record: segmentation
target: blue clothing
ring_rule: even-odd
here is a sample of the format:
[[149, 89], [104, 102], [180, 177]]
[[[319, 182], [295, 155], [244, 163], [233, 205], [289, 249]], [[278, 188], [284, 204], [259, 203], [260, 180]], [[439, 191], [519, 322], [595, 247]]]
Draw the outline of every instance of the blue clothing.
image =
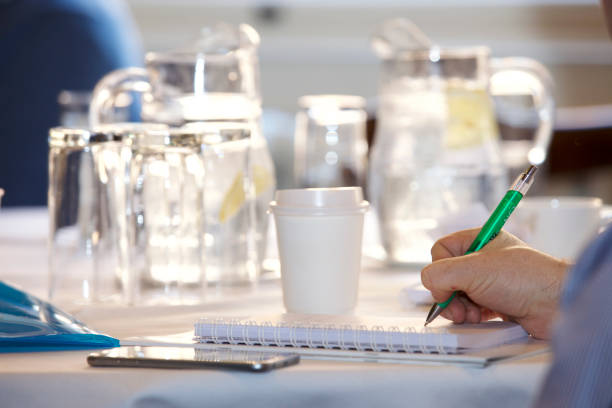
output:
[[554, 360], [537, 403], [536, 407], [590, 407], [612, 407], [612, 227], [610, 227], [584, 252], [571, 272], [566, 283], [561, 301], [561, 317], [554, 331], [552, 344], [554, 355]]
[[125, 6], [117, 0], [0, 0], [0, 187], [5, 190], [2, 206], [21, 205], [45, 205], [47, 200], [48, 171], [47, 142], [49, 128], [59, 124], [58, 94], [63, 90], [82, 91], [91, 91], [99, 79], [111, 70], [128, 66], [140, 65], [142, 59], [138, 37]]

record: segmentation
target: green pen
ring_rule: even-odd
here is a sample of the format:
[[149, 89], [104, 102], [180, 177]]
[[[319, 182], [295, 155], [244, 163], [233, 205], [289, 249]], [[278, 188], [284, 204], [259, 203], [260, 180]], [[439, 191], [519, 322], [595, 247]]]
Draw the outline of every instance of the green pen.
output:
[[[532, 165], [517, 178], [484, 225], [477, 236], [472, 243], [465, 255], [478, 251], [497, 236], [510, 215], [531, 186], [533, 182], [537, 167]], [[449, 304], [458, 293], [456, 290], [447, 300], [441, 303], [435, 303], [430, 310], [425, 321], [425, 326], [433, 321]]]

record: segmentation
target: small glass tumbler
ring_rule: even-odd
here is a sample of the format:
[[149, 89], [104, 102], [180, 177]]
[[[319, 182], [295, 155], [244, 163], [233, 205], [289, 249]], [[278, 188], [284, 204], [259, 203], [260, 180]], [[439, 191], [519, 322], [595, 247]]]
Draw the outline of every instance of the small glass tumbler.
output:
[[367, 152], [365, 99], [359, 96], [345, 95], [312, 95], [301, 97], [298, 101], [300, 108], [296, 116], [294, 153], [295, 161], [294, 176], [296, 187], [302, 188], [317, 187], [329, 187], [362, 186], [364, 182], [367, 162]]
[[202, 154], [206, 173], [204, 187], [205, 228], [204, 235], [206, 274], [207, 282], [214, 285], [233, 286], [248, 285], [254, 283], [258, 276], [258, 268], [255, 229], [255, 203], [256, 195], [251, 163], [251, 134], [248, 126], [240, 122], [194, 122], [184, 126], [200, 133], [202, 144]]
[[147, 131], [164, 131], [168, 130], [168, 125], [143, 122], [119, 122], [95, 126], [94, 131], [98, 137], [103, 137], [114, 142], [113, 146], [120, 144], [120, 149], [113, 155], [97, 155], [99, 174], [98, 180], [107, 198], [107, 206], [104, 213], [110, 225], [112, 225], [122, 268], [116, 268], [116, 278], [121, 286], [124, 304], [133, 305], [137, 302], [140, 288], [140, 283], [136, 274], [130, 264], [129, 241], [130, 218], [132, 213], [132, 193], [129, 187], [130, 172], [132, 163], [134, 140]]
[[205, 287], [203, 236], [204, 215], [203, 202], [204, 170], [199, 133], [178, 128], [163, 130], [147, 129], [132, 140], [133, 155], [130, 178], [129, 252], [131, 269], [138, 278], [139, 284], [137, 303], [194, 304], [201, 302]]
[[74, 128], [52, 128], [49, 134], [49, 188], [48, 192], [49, 228], [49, 298], [59, 304], [70, 305], [103, 302], [123, 302], [123, 296], [121, 279], [127, 271], [127, 256], [113, 211], [116, 190], [121, 189], [128, 162], [122, 159], [123, 144], [108, 134], [91, 132], [87, 130]]

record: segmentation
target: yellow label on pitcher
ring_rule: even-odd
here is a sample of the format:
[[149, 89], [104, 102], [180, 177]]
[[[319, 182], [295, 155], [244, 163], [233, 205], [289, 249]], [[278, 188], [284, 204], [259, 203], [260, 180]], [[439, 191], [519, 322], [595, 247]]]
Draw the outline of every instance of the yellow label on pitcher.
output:
[[493, 111], [492, 102], [486, 90], [482, 89], [469, 89], [457, 87], [449, 87], [446, 92], [446, 97], [448, 113], [447, 132], [445, 147], [451, 149], [460, 149], [479, 145], [490, 138], [497, 138], [499, 133]]

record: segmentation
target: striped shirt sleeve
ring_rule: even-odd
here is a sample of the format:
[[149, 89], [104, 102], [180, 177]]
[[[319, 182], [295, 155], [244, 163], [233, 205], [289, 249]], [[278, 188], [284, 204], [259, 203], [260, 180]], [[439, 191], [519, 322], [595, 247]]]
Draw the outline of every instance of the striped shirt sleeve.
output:
[[535, 405], [537, 408], [554, 407], [612, 407], [612, 227], [610, 227], [584, 252], [571, 272], [566, 283], [561, 301], [561, 314], [554, 331], [552, 343], [554, 360]]

